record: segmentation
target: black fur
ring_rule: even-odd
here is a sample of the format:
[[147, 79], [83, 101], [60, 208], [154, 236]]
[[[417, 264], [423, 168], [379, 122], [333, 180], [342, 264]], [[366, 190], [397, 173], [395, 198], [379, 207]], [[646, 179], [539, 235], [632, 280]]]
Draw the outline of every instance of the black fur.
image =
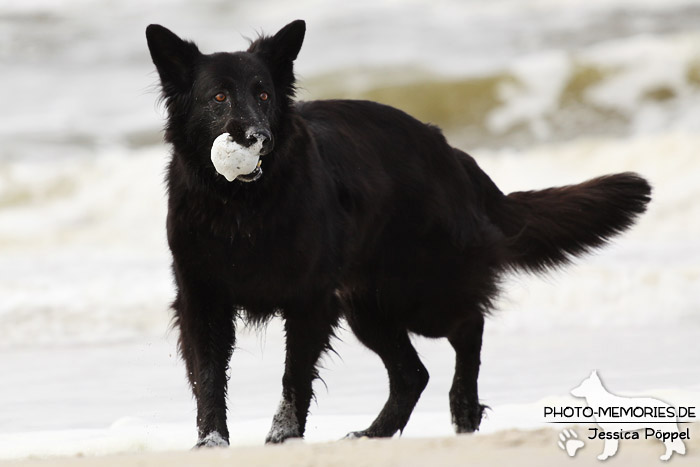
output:
[[[390, 394], [385, 406], [370, 427], [351, 436], [390, 436], [403, 429], [429, 377], [409, 339], [409, 333], [448, 338], [457, 354], [455, 375], [449, 401], [457, 432], [478, 430], [483, 410], [476, 392], [483, 322], [497, 293], [498, 276], [513, 267], [539, 272], [565, 263], [629, 227], [650, 200], [650, 185], [635, 174], [609, 175], [574, 186], [504, 195], [469, 155], [449, 145], [438, 128], [424, 124], [396, 109], [373, 102], [333, 100], [295, 103], [293, 65], [304, 39], [305, 22], [296, 20], [271, 37], [259, 37], [246, 52], [205, 54], [159, 25], [147, 28], [148, 45], [161, 79], [168, 116], [165, 137], [173, 149], [167, 180], [169, 192], [167, 229], [178, 293], [173, 305], [180, 332], [180, 349], [198, 405], [199, 446], [228, 443], [226, 420], [227, 367], [235, 340], [236, 317], [262, 323], [278, 312], [286, 322], [287, 354], [283, 384], [283, 400], [267, 439], [268, 443], [303, 436], [319, 356], [325, 351], [340, 319], [345, 318], [360, 341], [381, 356], [389, 374]], [[213, 139], [227, 131], [243, 145], [252, 130], [268, 132], [272, 141], [262, 157], [264, 175], [254, 183], [228, 182], [216, 172], [209, 157]], [[213, 98], [219, 93], [226, 95], [222, 103]]]

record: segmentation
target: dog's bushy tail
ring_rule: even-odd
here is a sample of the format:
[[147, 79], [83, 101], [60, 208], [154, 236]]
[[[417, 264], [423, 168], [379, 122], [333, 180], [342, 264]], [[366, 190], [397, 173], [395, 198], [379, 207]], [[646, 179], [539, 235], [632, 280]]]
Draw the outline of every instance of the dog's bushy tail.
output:
[[535, 272], [539, 272], [568, 263], [574, 257], [587, 252], [606, 243], [611, 237], [622, 232], [631, 226], [639, 215], [644, 212], [650, 199], [651, 187], [645, 179], [635, 173], [622, 173], [595, 178], [580, 184], [546, 189], [537, 191], [515, 192], [503, 197], [495, 210], [491, 212], [492, 219], [503, 231], [507, 238], [506, 261], [509, 266]]

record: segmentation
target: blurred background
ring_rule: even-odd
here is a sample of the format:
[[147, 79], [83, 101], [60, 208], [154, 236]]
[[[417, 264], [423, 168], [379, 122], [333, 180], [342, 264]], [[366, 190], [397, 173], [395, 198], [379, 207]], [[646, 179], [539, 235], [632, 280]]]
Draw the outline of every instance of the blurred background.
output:
[[[0, 436], [13, 442], [0, 448], [0, 458], [33, 454], [29, 441], [40, 430], [121, 429], [142, 434], [118, 449], [172, 447], [194, 435], [194, 418], [182, 367], [175, 354], [176, 334], [168, 331], [173, 290], [165, 234], [164, 168], [170, 151], [162, 142], [163, 109], [158, 103], [158, 80], [147, 50], [144, 31], [148, 23], [159, 23], [196, 42], [203, 52], [243, 50], [261, 31], [271, 34], [293, 19], [306, 19], [308, 34], [296, 64], [300, 99], [363, 98], [390, 104], [443, 128], [452, 143], [472, 154], [504, 192], [572, 183], [606, 173], [631, 170], [648, 177], [655, 189], [650, 209], [637, 226], [607, 248], [566, 270], [542, 277], [510, 276], [498, 310], [487, 326], [481, 394], [491, 404], [523, 403], [566, 392], [596, 367], [613, 389], [673, 388], [700, 394], [700, 353], [697, 343], [700, 321], [700, 0], [423, 0], [319, 1], [33, 0], [0, 2], [0, 366], [13, 375], [0, 377]], [[343, 332], [339, 358], [326, 362], [328, 386], [312, 411], [328, 416], [366, 411], [370, 420], [384, 401], [386, 385], [380, 361]], [[283, 345], [277, 322], [265, 335], [244, 332], [231, 371], [246, 373], [245, 383], [232, 391], [236, 415], [248, 420], [272, 416], [278, 395]], [[454, 360], [446, 344], [416, 339], [433, 379], [417, 412], [436, 415], [449, 433], [446, 396]], [[187, 427], [181, 436], [152, 441], [168, 422]], [[64, 443], [48, 453], [75, 453], [75, 444]], [[264, 429], [253, 438], [262, 443]]]

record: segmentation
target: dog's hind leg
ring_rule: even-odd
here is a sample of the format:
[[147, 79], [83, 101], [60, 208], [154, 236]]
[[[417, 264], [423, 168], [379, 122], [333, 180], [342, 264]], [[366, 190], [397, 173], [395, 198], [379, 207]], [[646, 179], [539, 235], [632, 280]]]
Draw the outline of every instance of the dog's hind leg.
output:
[[452, 385], [449, 396], [453, 427], [457, 433], [471, 433], [479, 429], [485, 407], [479, 403], [477, 382], [480, 364], [480, 357], [484, 320], [481, 313], [475, 313], [468, 321], [464, 322], [447, 337], [456, 352], [456, 367]]
[[348, 316], [348, 321], [354, 333], [362, 343], [379, 355], [388, 371], [390, 391], [389, 397], [381, 411], [370, 427], [362, 431], [348, 433], [347, 438], [372, 437], [389, 437], [405, 427], [416, 404], [429, 379], [428, 371], [422, 363], [410, 341], [407, 330], [394, 326], [390, 322], [382, 320], [383, 313], [353, 310]]
[[286, 338], [286, 350], [285, 371], [283, 377], [283, 393], [279, 408], [273, 418], [272, 425], [266, 439], [265, 443], [283, 443], [286, 439], [303, 437], [310, 402], [313, 395], [312, 382], [318, 376], [316, 365], [321, 353], [328, 348], [333, 329], [337, 322], [337, 311], [324, 304], [287, 309], [284, 311]]

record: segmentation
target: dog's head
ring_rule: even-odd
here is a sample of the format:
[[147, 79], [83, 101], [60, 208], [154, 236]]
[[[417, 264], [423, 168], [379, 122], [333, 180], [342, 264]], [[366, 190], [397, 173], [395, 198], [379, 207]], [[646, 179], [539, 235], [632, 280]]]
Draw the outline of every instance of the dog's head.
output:
[[293, 64], [301, 47], [305, 33], [305, 21], [297, 20], [287, 25], [273, 36], [263, 36], [254, 41], [246, 52], [202, 54], [194, 43], [182, 39], [161, 25], [149, 25], [146, 30], [149, 51], [160, 77], [163, 96], [168, 112], [168, 124], [166, 128], [166, 140], [202, 159], [201, 164], [211, 164], [206, 157], [215, 139], [223, 133], [229, 133], [234, 142], [242, 146], [258, 148], [261, 156], [273, 151], [281, 116], [290, 106], [295, 91]]
[[597, 370], [593, 370], [589, 377], [582, 381], [578, 386], [574, 388], [570, 391], [571, 395], [584, 398], [591, 394], [597, 393], [599, 389], [602, 385], [601, 381], [597, 374]]

